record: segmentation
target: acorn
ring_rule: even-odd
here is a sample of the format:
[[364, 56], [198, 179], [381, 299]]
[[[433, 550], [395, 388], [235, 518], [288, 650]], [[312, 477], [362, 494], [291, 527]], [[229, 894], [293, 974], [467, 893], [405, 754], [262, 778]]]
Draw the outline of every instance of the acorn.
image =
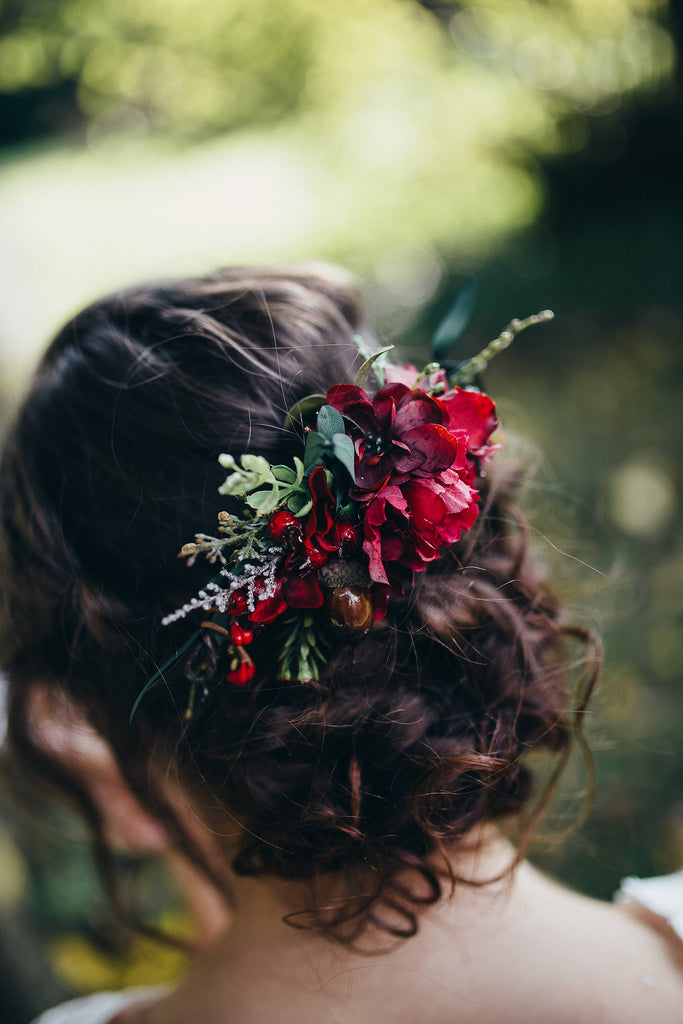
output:
[[332, 558], [319, 572], [319, 581], [323, 590], [324, 606], [333, 625], [344, 632], [348, 640], [360, 640], [369, 632], [374, 620], [374, 611], [370, 591], [371, 581], [365, 566], [358, 561], [341, 558]]
[[334, 626], [344, 631], [350, 639], [360, 640], [368, 633], [373, 623], [373, 608], [369, 587], [349, 585], [324, 590], [324, 605]]

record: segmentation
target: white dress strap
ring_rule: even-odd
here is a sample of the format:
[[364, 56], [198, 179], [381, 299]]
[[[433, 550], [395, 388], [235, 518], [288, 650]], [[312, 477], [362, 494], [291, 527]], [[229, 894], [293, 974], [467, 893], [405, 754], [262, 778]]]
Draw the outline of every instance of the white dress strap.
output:
[[64, 1003], [46, 1011], [35, 1020], [32, 1024], [105, 1024], [117, 1012], [126, 1007], [162, 996], [168, 991], [165, 986], [147, 986], [126, 989], [120, 992], [101, 992]]
[[614, 898], [617, 903], [638, 903], [666, 920], [679, 937], [683, 940], [683, 869], [673, 874], [645, 879], [630, 877], [624, 879]]

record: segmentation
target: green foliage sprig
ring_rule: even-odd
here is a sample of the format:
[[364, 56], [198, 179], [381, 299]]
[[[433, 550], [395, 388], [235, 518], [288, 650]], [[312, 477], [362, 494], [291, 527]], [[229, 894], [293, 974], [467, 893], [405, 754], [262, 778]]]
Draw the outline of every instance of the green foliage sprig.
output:
[[219, 493], [243, 498], [246, 504], [260, 516], [268, 516], [280, 505], [286, 503], [291, 512], [298, 516], [305, 516], [311, 508], [310, 494], [304, 481], [305, 473], [304, 463], [298, 457], [294, 457], [294, 468], [282, 465], [271, 466], [264, 457], [249, 454], [241, 455], [239, 466], [230, 454], [222, 454], [219, 458], [220, 464], [231, 472], [219, 489]]
[[475, 356], [459, 364], [453, 372], [448, 373], [449, 387], [461, 386], [466, 387], [472, 384], [480, 374], [484, 371], [491, 360], [510, 345], [516, 336], [530, 326], [551, 321], [555, 314], [550, 310], [545, 310], [528, 317], [523, 320], [513, 319], [500, 334]]
[[184, 545], [179, 555], [187, 558], [189, 565], [193, 565], [199, 555], [203, 555], [212, 564], [219, 562], [224, 566], [228, 560], [223, 552], [229, 549], [228, 556], [231, 562], [239, 562], [254, 556], [258, 556], [269, 542], [264, 532], [263, 523], [256, 515], [246, 510], [244, 517], [240, 518], [224, 511], [219, 513], [219, 532], [224, 536], [216, 537], [202, 533], [195, 534], [195, 541]]
[[327, 663], [329, 655], [329, 643], [325, 637], [319, 621], [313, 613], [302, 614], [294, 610], [283, 617], [283, 624], [286, 634], [278, 658], [278, 678], [283, 681], [297, 680], [303, 683], [318, 683], [320, 676], [320, 671]]
[[307, 433], [304, 460], [305, 471], [308, 475], [318, 465], [333, 467], [335, 462], [340, 463], [354, 482], [355, 480], [354, 453], [353, 441], [345, 432], [344, 420], [340, 412], [329, 405], [324, 405], [318, 413], [315, 430], [311, 430]]

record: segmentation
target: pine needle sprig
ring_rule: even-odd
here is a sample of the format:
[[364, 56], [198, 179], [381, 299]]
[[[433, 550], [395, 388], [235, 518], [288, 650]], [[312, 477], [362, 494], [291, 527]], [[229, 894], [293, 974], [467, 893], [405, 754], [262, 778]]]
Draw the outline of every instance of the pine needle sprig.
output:
[[285, 614], [283, 618], [285, 637], [278, 659], [278, 677], [282, 682], [297, 681], [303, 683], [314, 684], [319, 681], [321, 669], [328, 663], [330, 645], [319, 620], [313, 613], [302, 614], [299, 610]]

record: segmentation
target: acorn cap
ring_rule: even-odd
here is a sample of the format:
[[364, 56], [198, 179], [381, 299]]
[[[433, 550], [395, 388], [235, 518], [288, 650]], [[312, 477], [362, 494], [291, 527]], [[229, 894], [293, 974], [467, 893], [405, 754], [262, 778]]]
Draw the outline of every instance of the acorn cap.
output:
[[372, 582], [370, 578], [366, 567], [358, 561], [338, 558], [332, 558], [318, 570], [318, 578], [322, 587], [333, 589], [349, 586], [370, 588]]

